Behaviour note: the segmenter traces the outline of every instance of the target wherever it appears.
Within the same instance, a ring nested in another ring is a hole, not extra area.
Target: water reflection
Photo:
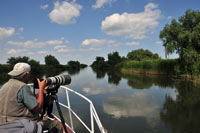
[[[68,87],[85,95],[90,99],[91,99],[96,109],[102,123],[108,131],[110,133],[134,133],[132,132],[141,133],[188,133],[193,132],[195,133],[200,132],[199,121],[200,123],[200,85],[193,86],[195,85],[190,82],[182,81],[178,79],[168,77],[160,76],[131,75],[120,74],[119,71],[98,71],[87,68],[81,71],[53,72],[38,76],[45,77],[54,76],[60,74],[68,74],[72,76],[72,83]],[[82,103],[81,100],[73,96],[70,96],[72,103],[71,105],[84,121],[90,121],[90,117],[87,109],[85,103]],[[66,103],[64,90],[59,90],[58,95],[60,101]],[[75,122],[74,126],[79,130],[77,132],[84,132],[84,131],[79,122]],[[68,122],[68,112],[63,110],[66,119]],[[1,82],[4,79],[3,76]]]
[[[103,79],[105,77],[106,73],[106,71],[105,70],[97,69],[91,67],[93,71],[96,75],[96,78],[99,79]]]
[[[149,117],[154,117],[155,114],[158,114],[160,105],[157,102],[158,99],[146,93],[140,92],[136,92],[138,93],[126,94],[117,94],[109,97],[109,98],[105,100],[103,107],[105,112],[114,116],[114,118],[127,117],[134,117],[138,116]]]
[[[79,74],[81,69],[68,69],[67,71],[69,75],[73,76],[74,75],[78,75]]]
[[[175,100],[170,97],[166,96],[166,99],[162,110],[160,114],[161,120],[163,120],[166,126],[171,128],[173,133],[195,133],[200,132],[199,121],[200,123],[200,88],[198,84],[198,86],[194,86],[194,84],[186,82],[180,82],[176,84],[176,88],[177,88],[179,94]]]
[[[133,91],[128,93],[129,94],[124,93],[126,90],[118,94],[113,94],[105,99],[103,105],[103,111],[108,114],[112,116],[115,121],[121,121],[125,118],[128,118],[130,123],[130,118],[134,119],[139,117],[144,119],[146,124],[150,127],[148,132],[164,132],[181,133],[200,132],[199,121],[200,123],[200,89],[199,85],[195,85],[188,81],[183,81],[179,79],[169,77],[161,76],[156,76],[134,75],[126,75],[124,74],[115,76],[116,72],[113,73],[105,72],[108,76],[108,83],[114,84],[119,87],[122,79],[127,79],[127,85],[133,89]],[[84,88],[85,91],[89,93],[96,94],[103,92],[98,89],[90,88]],[[163,128],[156,131],[152,129],[161,127]],[[165,124],[165,128],[160,125]],[[132,130],[137,130],[136,128],[132,128]],[[116,80],[118,82],[113,82]],[[119,127],[117,123],[115,124]],[[98,72],[95,73],[98,75]],[[119,90],[115,90],[115,92]]]
[[[88,95],[95,95],[104,94],[115,91],[116,89],[113,87],[107,88],[109,87],[105,88],[83,88],[82,90]]]
[[[176,81],[175,79],[164,76],[152,75],[141,75],[137,74],[133,75],[123,74],[122,77],[127,79],[128,81],[127,83],[130,87],[138,89],[146,89],[150,88],[154,85],[155,86],[160,86],[158,87],[163,88],[170,87],[168,88],[172,88],[176,87],[174,86]]]
[[[160,128],[162,127],[162,123],[160,120],[159,114],[163,104],[165,95],[164,91],[159,91],[155,88],[151,88],[153,89],[146,90],[141,92],[140,90],[129,91],[118,94],[115,94],[111,96],[106,99],[103,105],[103,108],[104,112],[108,114],[113,116],[113,119],[117,119],[119,122],[121,119],[128,118],[132,118],[132,122],[136,122],[140,119],[143,119],[145,124],[148,128],[149,132],[156,132],[155,128],[156,129],[160,132],[165,128]],[[170,97],[173,92],[175,90],[171,90],[168,94]],[[136,127],[132,127],[132,130],[136,130]]]
[[[107,73],[108,77],[108,83],[118,85],[119,84],[122,77],[120,72],[118,71],[120,70],[115,71],[117,70],[113,70],[107,69],[109,70],[103,70],[99,69],[99,70],[92,68],[93,72],[96,74],[96,78],[99,79],[100,79],[104,78]]]

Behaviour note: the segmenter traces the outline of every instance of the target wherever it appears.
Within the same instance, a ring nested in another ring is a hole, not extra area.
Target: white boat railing
[[[74,133],[77,133],[74,131],[74,127],[72,117],[72,113],[80,122],[89,132],[89,133],[93,133],[95,132],[94,129],[94,123],[95,125],[94,121],[95,121],[101,133],[107,133],[107,132],[102,125],[101,121],[100,120],[93,104],[91,100],[88,99],[88,98],[81,94],[67,87],[63,86],[60,87],[64,89],[65,89],[66,93],[67,103],[67,105],[65,105],[61,103],[58,103],[65,108],[67,108],[69,112],[70,124],[67,124],[68,128]],[[69,92],[71,92],[79,96],[89,103],[90,107],[90,117],[91,127],[88,127],[83,121],[71,108],[70,100],[69,96]]]

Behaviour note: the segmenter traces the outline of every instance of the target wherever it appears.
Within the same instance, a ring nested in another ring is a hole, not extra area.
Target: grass
[[[160,74],[158,73],[163,74],[176,74],[177,70],[176,71],[177,67],[176,68],[177,64],[177,59],[170,59],[164,60],[161,59],[157,60],[152,60],[136,61],[130,60],[126,61],[121,64],[122,71],[123,71],[127,70],[132,71],[136,73],[148,73],[157,74],[155,73]]]

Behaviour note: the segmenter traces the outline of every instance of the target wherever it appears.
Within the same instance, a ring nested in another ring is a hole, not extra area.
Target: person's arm
[[[36,113],[39,113],[41,110],[43,106],[44,99],[43,95],[44,93],[44,89],[46,89],[45,84],[46,84],[46,80],[45,78],[42,82],[38,79],[37,79],[39,87],[39,90],[37,98],[38,104],[32,111]]]

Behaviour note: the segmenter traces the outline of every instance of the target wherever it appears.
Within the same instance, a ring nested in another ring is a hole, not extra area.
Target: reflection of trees
[[[67,70],[68,74],[72,76],[72,75],[76,75],[80,73],[80,69],[69,69]]]
[[[118,85],[121,79],[121,75],[119,71],[117,70],[109,70],[111,69],[106,70],[100,69],[96,69],[92,67],[93,72],[97,73],[96,74],[96,78],[99,79],[106,77],[105,76],[106,73],[108,76],[108,82],[112,84]]]
[[[112,84],[118,85],[121,79],[121,73],[120,75],[119,71],[111,71],[113,70],[107,72],[108,78],[108,82],[110,83],[114,83]]]
[[[163,76],[154,76],[144,75],[138,74],[140,75],[134,74],[136,75],[132,74],[130,75],[126,74],[123,74],[122,77],[127,79],[128,81],[128,85],[133,88],[140,89],[150,88],[151,86],[156,85],[162,88],[171,87],[175,86],[174,85],[174,80],[171,78],[170,78]]]
[[[93,67],[91,67],[94,73],[95,72],[96,73],[96,77],[97,79],[101,79],[105,77],[106,71],[106,70],[101,69],[97,69]]]
[[[173,132],[174,133],[195,133],[200,132],[200,125],[199,127],[200,119],[200,87],[195,87],[192,83],[184,82],[180,82],[176,84],[176,87],[178,91],[179,96],[178,94],[176,101],[175,101],[170,97],[166,96],[166,100],[163,108],[160,114],[161,120],[163,120],[166,126],[171,128]]]

